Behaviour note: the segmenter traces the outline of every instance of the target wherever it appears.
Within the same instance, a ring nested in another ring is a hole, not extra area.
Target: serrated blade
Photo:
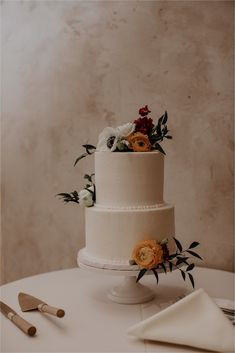
[[[13,313],[15,316],[16,312],[14,310],[7,305],[1,301],[0,302],[0,310],[7,318],[9,313]]]
[[[45,302],[31,295],[24,293],[20,292],[18,296],[19,304],[21,308],[22,311],[26,311],[38,309],[38,305],[41,304],[46,304]]]

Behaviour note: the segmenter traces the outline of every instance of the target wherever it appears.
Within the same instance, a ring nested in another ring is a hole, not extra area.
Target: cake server
[[[35,327],[31,324],[18,315],[14,310],[4,303],[0,301],[0,311],[10,320],[19,328],[25,333],[29,335],[30,336],[34,336],[34,335],[36,332],[36,327]]]
[[[47,304],[43,301],[31,295],[24,293],[20,292],[18,296],[19,303],[22,311],[38,310],[43,313],[43,312],[62,318],[65,314],[64,310],[53,307]]]

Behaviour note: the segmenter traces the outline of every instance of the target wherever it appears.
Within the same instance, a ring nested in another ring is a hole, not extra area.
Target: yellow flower
[[[154,267],[158,264],[163,262],[163,250],[161,245],[155,242],[157,241],[153,240],[146,240],[138,243],[133,250],[132,255],[133,260],[142,268],[148,269],[152,269]]]
[[[136,152],[146,152],[151,150],[151,145],[148,136],[140,132],[136,132],[128,136],[129,148]]]

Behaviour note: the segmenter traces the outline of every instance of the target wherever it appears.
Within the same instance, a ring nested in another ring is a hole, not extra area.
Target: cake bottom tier
[[[128,264],[131,258],[132,250],[138,242],[143,240],[154,239],[158,242],[168,237],[169,242],[168,244],[170,253],[174,252],[174,242],[172,238],[175,234],[174,206],[166,204],[160,207],[149,209],[140,209],[130,210],[112,209],[100,208],[96,206],[85,209],[86,248],[85,249],[86,253],[97,262]]]

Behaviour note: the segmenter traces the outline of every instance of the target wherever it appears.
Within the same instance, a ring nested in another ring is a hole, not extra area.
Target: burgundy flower
[[[146,105],[146,106],[139,109],[139,113],[142,117],[147,116],[151,111],[148,109],[148,105]]]
[[[140,132],[146,135],[148,135],[151,130],[154,126],[153,121],[152,119],[147,117],[148,116],[144,116],[134,121],[135,125],[136,125],[135,130],[135,132]]]

